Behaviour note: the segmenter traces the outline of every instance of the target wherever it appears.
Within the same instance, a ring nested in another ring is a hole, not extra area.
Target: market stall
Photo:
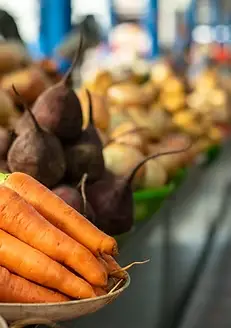
[[[2,141],[0,151],[0,193],[0,209],[2,214],[0,236],[4,242],[0,250],[0,269],[8,278],[24,285],[22,289],[2,283],[0,313],[8,321],[32,318],[35,325],[37,316],[55,321],[64,320],[68,326],[82,325],[87,327],[97,322],[102,328],[110,326],[157,327],[174,327],[179,323],[185,307],[204,265],[218,227],[217,223],[228,200],[225,196],[229,182],[231,112],[229,107],[230,97],[230,75],[224,76],[218,64],[206,65],[194,79],[178,71],[171,58],[164,56],[155,61],[145,60],[137,53],[125,58],[122,49],[99,59],[86,52],[83,57],[84,33],[79,33],[72,65],[66,73],[61,72],[59,62],[50,55],[41,60],[34,60],[21,45],[4,40],[0,44],[0,137]],[[135,25],[127,29],[136,33],[141,44],[144,40],[142,31]],[[57,43],[52,29],[46,42],[50,41],[49,50]],[[24,288],[31,289],[33,293],[21,293]],[[60,12],[53,17],[58,22]],[[66,31],[63,25],[59,37]],[[28,260],[24,261],[23,256],[28,253]],[[8,223],[8,216],[14,223]],[[12,263],[12,253],[16,254]],[[157,54],[157,42],[154,47]]]

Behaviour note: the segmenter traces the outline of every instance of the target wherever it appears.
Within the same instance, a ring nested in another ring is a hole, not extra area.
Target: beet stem
[[[131,134],[142,131],[146,131],[150,130],[146,127],[138,127],[131,129],[127,131],[123,132],[116,137],[114,138],[109,139],[107,143],[105,144],[104,148],[110,144],[117,141],[118,138]]]
[[[149,156],[144,159],[139,163],[136,165],[128,176],[126,180],[127,180],[127,183],[132,183],[133,179],[134,178],[137,171],[148,161],[152,159],[153,159],[157,158],[161,156],[168,155],[176,154],[184,152],[190,149],[192,145],[190,142],[188,146],[181,149],[175,150],[170,151],[162,152],[155,154]]]
[[[30,116],[32,121],[33,121],[35,127],[38,132],[43,132],[43,131],[39,125],[34,115],[29,107],[24,100],[22,96],[17,90],[14,84],[12,84],[12,88],[14,92],[18,97],[25,110],[29,113]]]
[[[93,109],[92,100],[91,94],[88,89],[86,89],[87,97],[88,97],[89,111],[89,117],[88,126],[91,125],[95,126],[94,125],[93,113]]]
[[[79,39],[79,44],[74,56],[74,58],[70,67],[64,76],[62,80],[62,83],[67,86],[70,86],[71,84],[71,76],[74,69],[80,59],[81,51],[82,53],[83,43],[83,36],[84,35],[80,34]]]

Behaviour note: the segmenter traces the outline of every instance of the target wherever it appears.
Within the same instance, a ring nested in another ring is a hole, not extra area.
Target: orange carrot
[[[103,259],[106,263],[106,268],[108,272],[108,274],[120,279],[126,279],[126,277],[127,275],[125,271],[122,271],[122,268],[120,266],[112,256],[106,254],[102,254],[102,257]]]
[[[95,296],[92,286],[82,279],[76,276],[60,264],[51,259],[46,255],[0,229],[0,265],[6,268],[13,273],[15,273],[20,276],[43,286],[57,290],[67,295],[77,299],[80,298],[90,298]]]
[[[43,185],[30,176],[23,173],[16,172],[5,176],[3,180],[5,185],[16,192],[36,209],[43,216],[54,225],[90,250],[95,254],[104,253],[115,255],[118,253],[118,249],[117,244],[114,238],[107,235],[101,231],[83,216],[78,212],[68,205],[61,199],[51,191]]]
[[[107,291],[100,287],[93,287],[94,291],[97,297],[98,296],[102,296],[107,295]]]
[[[38,285],[23,278],[11,273],[5,268],[0,266],[0,302],[15,303],[33,303],[64,302],[70,300],[69,298],[57,292],[55,292],[44,287]]]
[[[14,191],[4,186],[0,186],[0,228],[29,245],[39,250],[53,259],[70,267],[92,284],[96,286],[107,286],[107,274],[106,270],[103,266],[89,250],[70,237],[60,230],[55,227],[42,216],[29,204]]]

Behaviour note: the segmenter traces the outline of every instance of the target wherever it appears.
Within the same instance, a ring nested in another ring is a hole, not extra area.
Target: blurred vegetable
[[[108,110],[107,101],[105,96],[93,93],[91,93],[93,108],[93,117],[95,124],[96,127],[103,131],[107,131],[109,127],[110,122],[110,118]],[[86,128],[87,125],[89,120],[89,113],[88,100],[86,92],[84,88],[80,88],[82,89],[76,90],[76,93],[79,98],[82,107],[83,117],[83,128]]]
[[[112,143],[105,147],[103,150],[104,159],[106,168],[112,172],[116,175],[121,176],[127,176],[131,170],[133,168],[140,162],[141,162],[144,157],[141,152],[133,147],[124,144]],[[144,167],[141,167],[137,172],[134,179],[134,185],[138,186],[141,182],[144,174]]]
[[[4,76],[1,81],[0,85],[3,90],[7,91],[15,102],[15,103],[19,103],[17,97],[12,89],[12,84],[14,84],[18,91],[23,97],[28,104],[32,104],[42,92],[48,88],[51,84],[49,78],[45,75],[41,69],[34,66],[20,70],[15,71]]]
[[[150,188],[157,188],[163,186],[167,181],[168,177],[167,173],[164,168],[158,161],[154,159],[147,162],[144,166],[145,171],[144,176],[141,187],[145,189]]]

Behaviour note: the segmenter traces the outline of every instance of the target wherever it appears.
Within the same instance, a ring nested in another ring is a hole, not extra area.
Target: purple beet
[[[84,206],[82,197],[79,191],[76,189],[70,186],[66,185],[61,185],[51,190],[69,205],[86,217],[92,222],[94,222],[95,218],[94,212],[90,204],[87,201],[86,208],[86,213],[84,213]]]
[[[45,90],[38,98],[34,104],[32,111],[39,125],[43,127],[51,133],[56,135],[63,141],[76,140],[81,135],[83,119],[82,114],[81,104],[72,87],[71,75],[73,70],[79,59],[80,54],[82,50],[83,38],[81,37],[78,51],[77,51],[71,67],[61,81]],[[16,128],[16,133],[19,135],[28,128],[28,112],[23,117],[19,122]]]
[[[8,130],[0,126],[0,159],[5,159],[8,151],[10,147],[11,141],[11,136]]]
[[[29,114],[34,126],[17,137],[12,144],[8,153],[7,160],[8,165],[11,172],[17,171],[27,173],[48,187],[52,187],[58,183],[63,177],[65,173],[66,167],[63,148],[57,137],[46,131],[41,128],[29,108],[25,105],[25,109]],[[18,94],[15,88],[14,91]]]
[[[101,140],[94,125],[92,104],[92,100],[89,92],[87,91],[89,102],[89,122],[87,127],[82,133],[81,137],[75,144],[68,147],[66,149],[67,175],[71,181],[79,182],[82,177],[86,172],[89,181],[93,182],[101,178],[103,174],[105,169],[104,164],[104,160],[102,151],[103,147]]]
[[[118,177],[111,173],[107,172],[104,175],[100,180],[91,185],[86,185],[86,197],[89,203],[91,204],[96,216],[96,224],[99,229],[110,235],[118,235],[126,232],[130,230],[133,224],[134,215],[133,210],[134,205],[133,201],[132,182],[135,175],[139,168],[146,162],[151,159],[153,159],[163,155],[174,154],[186,151],[189,147],[179,150],[171,151],[149,156],[143,160],[132,170],[128,176],[124,177]]]
[[[7,163],[7,161],[5,160],[0,160],[0,173],[6,173],[4,174],[9,173],[10,173]]]

